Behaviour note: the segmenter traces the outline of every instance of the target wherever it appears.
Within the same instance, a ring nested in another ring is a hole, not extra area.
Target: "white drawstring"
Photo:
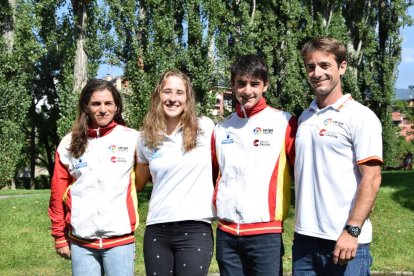
[[[241,104],[240,105],[244,115],[245,120],[246,119],[248,119],[244,106]]]

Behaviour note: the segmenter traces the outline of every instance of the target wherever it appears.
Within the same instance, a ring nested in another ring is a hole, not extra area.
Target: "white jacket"
[[[138,135],[137,131],[117,124],[110,132],[101,137],[88,138],[88,145],[84,154],[79,158],[73,158],[67,150],[71,140],[71,134],[66,135],[62,140],[57,150],[55,171],[52,183],[52,192],[49,213],[52,220],[52,235],[58,240],[64,240],[66,228],[70,224],[70,235],[75,238],[88,239],[102,239],[121,236],[133,233],[138,224],[137,201],[134,168]],[[66,206],[63,211],[62,199]]]

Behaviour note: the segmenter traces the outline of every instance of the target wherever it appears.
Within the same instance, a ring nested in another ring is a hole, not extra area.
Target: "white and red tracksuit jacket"
[[[54,173],[51,185],[51,195],[49,209],[49,215],[52,223],[51,233],[55,240],[55,247],[59,248],[68,245],[72,242],[91,248],[109,248],[134,242],[134,231],[138,225],[137,200],[134,169],[138,135],[137,131],[113,122],[106,127],[88,131],[88,145],[84,154],[79,158],[73,158],[67,150],[71,139],[71,134],[66,135],[62,140],[56,152]]]
[[[288,113],[267,106],[263,97],[253,109],[242,112],[240,105],[236,105],[236,112],[231,115],[224,121],[216,125],[212,139],[213,170],[217,178],[213,200],[219,220],[218,229],[234,235],[252,235],[270,233],[283,233],[283,221],[287,215],[290,202],[290,193],[295,155],[294,142],[297,126],[297,119]]]

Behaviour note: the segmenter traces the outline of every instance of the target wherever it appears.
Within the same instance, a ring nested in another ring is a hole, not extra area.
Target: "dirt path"
[[[42,194],[40,193],[35,193],[33,194],[17,195],[0,195],[0,200],[9,198],[22,197],[26,197],[36,195]]]

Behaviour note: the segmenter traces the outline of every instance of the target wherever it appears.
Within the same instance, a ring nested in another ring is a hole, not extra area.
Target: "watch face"
[[[347,232],[351,235],[355,237],[358,237],[361,231],[361,228],[360,228],[356,226],[347,225],[346,228]]]
[[[350,227],[350,231],[354,234],[352,235],[358,235],[359,233],[359,229],[356,227]]]

